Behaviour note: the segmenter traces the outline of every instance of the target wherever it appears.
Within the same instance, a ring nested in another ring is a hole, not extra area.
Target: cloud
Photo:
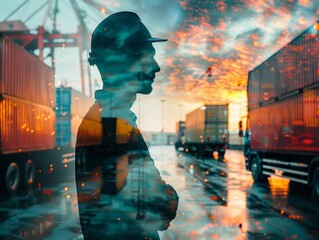
[[[184,13],[185,18],[180,28],[171,34],[172,38],[166,49],[167,55],[163,68],[169,82],[165,89],[166,94],[179,94],[183,97],[187,97],[200,102],[228,102],[245,96],[248,71],[252,69],[289,42],[303,30],[308,27],[316,17],[319,3],[304,1],[281,1],[277,0],[257,1],[253,0],[237,1],[201,1],[187,0],[179,2]],[[218,77],[212,80],[206,77],[200,80],[198,78],[209,66],[218,72]],[[192,86],[198,81],[195,91]],[[191,91],[186,95],[184,91]]]
[[[133,11],[137,13],[145,24],[150,30],[153,34],[157,33],[167,35],[171,32],[177,30],[180,26],[180,25],[184,18],[182,9],[178,3],[178,1],[172,0],[158,0],[154,1],[144,0],[120,0],[120,5],[115,9],[118,11],[128,10],[129,11]]]

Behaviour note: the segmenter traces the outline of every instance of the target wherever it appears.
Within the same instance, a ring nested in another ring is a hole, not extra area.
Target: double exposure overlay
[[[168,239],[319,239],[319,2],[313,0],[125,0],[13,0],[1,2],[0,13],[0,239],[63,239],[67,240],[120,239]]]

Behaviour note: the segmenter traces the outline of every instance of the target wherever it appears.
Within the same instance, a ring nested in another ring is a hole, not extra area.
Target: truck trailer
[[[215,151],[215,157],[223,157],[225,153],[227,147],[228,135],[228,104],[223,105],[205,105],[194,110],[186,115],[185,136],[184,151],[191,153],[191,154],[208,157],[212,157]]]
[[[248,76],[247,92],[248,96],[248,114],[245,131],[240,128],[240,135],[244,135],[244,153],[246,164],[246,168],[252,172],[252,176],[255,182],[266,180],[268,176],[274,175],[289,179],[299,183],[312,185],[314,197],[319,201],[319,76],[319,49],[318,36],[319,23],[316,23],[250,72]],[[241,128],[244,123],[240,122],[239,127]]]
[[[51,176],[61,174],[58,169],[69,167],[67,163],[74,161],[75,157],[74,149],[64,142],[59,142],[62,128],[56,129],[56,118],[61,116],[56,114],[56,100],[59,104],[61,96],[56,99],[56,90],[54,84],[54,74],[51,68],[20,46],[0,34],[0,147],[0,189],[10,194],[16,193],[19,189],[25,189],[31,187],[36,181],[40,187],[43,182],[51,178]],[[66,134],[64,126],[63,133]]]

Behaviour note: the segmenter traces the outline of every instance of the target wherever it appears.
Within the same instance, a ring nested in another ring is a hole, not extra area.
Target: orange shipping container
[[[17,98],[35,102],[39,104],[53,107],[55,103],[54,75],[52,69],[33,55],[29,53],[22,47],[16,44],[7,38],[0,36],[0,94],[5,95],[12,96]]]
[[[22,152],[33,150],[38,150],[53,149],[55,145],[55,114],[52,108],[16,98],[14,97],[2,96],[0,103],[0,120],[1,142],[1,153]]]

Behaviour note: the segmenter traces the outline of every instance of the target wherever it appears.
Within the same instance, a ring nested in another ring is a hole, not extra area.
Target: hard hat
[[[152,37],[150,33],[137,14],[132,12],[126,11],[121,11],[113,14],[104,19],[96,28],[92,33],[91,48],[90,58],[88,60],[90,65],[94,65],[97,58],[101,56],[101,51],[108,49],[109,50],[121,50],[130,45],[135,43],[142,42],[163,42],[168,40],[166,39]]]

